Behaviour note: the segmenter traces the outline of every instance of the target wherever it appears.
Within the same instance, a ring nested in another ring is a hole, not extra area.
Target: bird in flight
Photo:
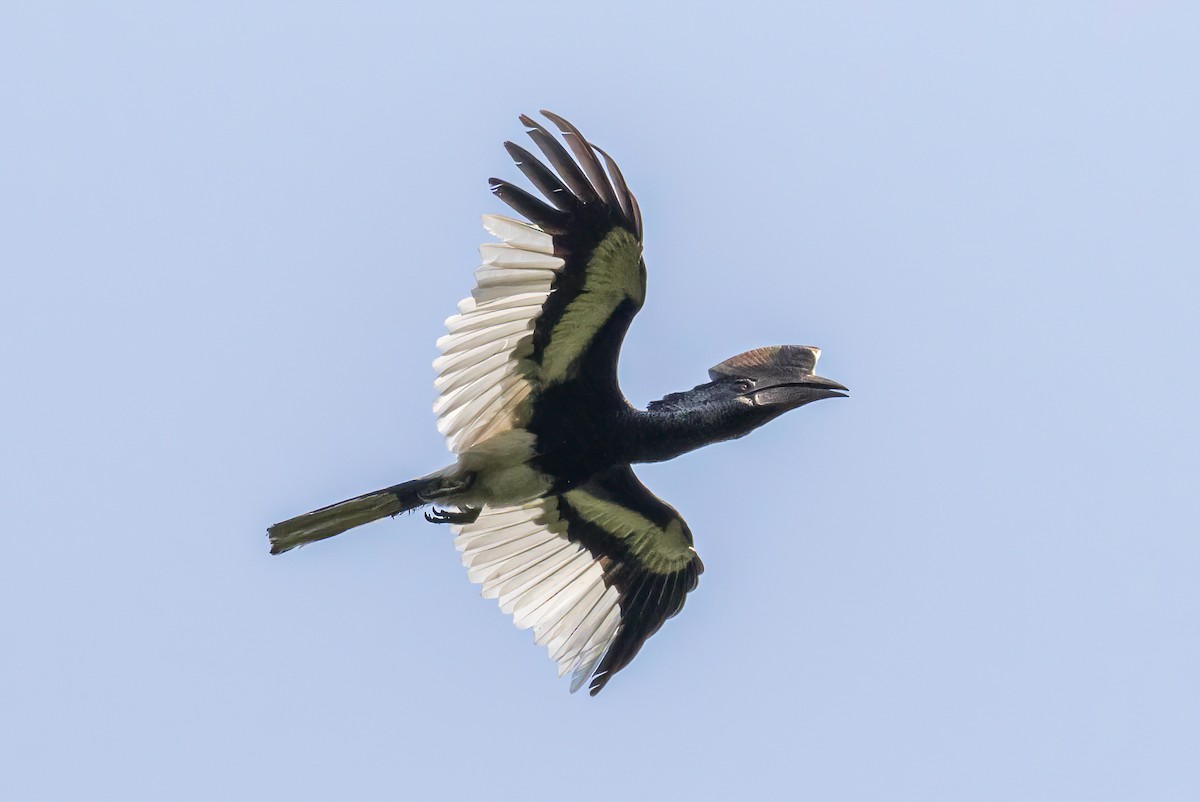
[[[618,384],[617,365],[623,337],[647,295],[641,211],[615,162],[562,117],[543,111],[563,140],[529,116],[519,117],[545,162],[511,141],[504,146],[541,198],[509,182],[490,178],[491,191],[525,220],[484,214],[483,226],[497,240],[483,244],[474,289],[447,321],[448,334],[438,340],[435,414],[455,463],[429,475],[328,506],[271,526],[267,532],[274,555],[375,520],[424,507],[428,521],[450,526],[470,579],[522,628],[531,628],[562,674],[570,674],[572,693],[587,683],[593,696],[633,659],[647,639],[680,610],[703,569],[689,528],[677,511],[641,484],[630,465],[667,460],[709,444],[741,437],[785,412],[820,399],[846,396],[847,387],[813,374],[820,352],[816,347],[787,345],[758,348],[732,357],[708,370],[709,381],[636,409],[627,401]]]

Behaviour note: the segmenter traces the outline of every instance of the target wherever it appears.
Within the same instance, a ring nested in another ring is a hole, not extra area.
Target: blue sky
[[[7,4],[0,15],[0,499],[1,751],[0,796],[10,799],[438,799],[789,798],[823,800],[1180,800],[1200,798],[1200,539],[1197,528],[1200,196],[1200,15],[1192,3],[1125,2],[706,5],[524,3],[411,8],[401,4]],[[852,387],[852,399],[813,405],[741,440],[638,471],[646,483],[687,517],[708,570],[685,607],[598,699],[570,695],[541,651],[467,581],[447,532],[414,518],[383,522],[283,557],[268,557],[264,527],[286,516],[436,469],[448,461],[431,414],[434,342],[472,280],[482,212],[502,212],[485,179],[519,177],[500,144],[524,136],[516,115],[541,108],[561,113],[617,158],[645,213],[649,296],[623,351],[622,386],[637,404],[703,381],[708,366],[759,344],[804,343],[824,348],[821,372]]]

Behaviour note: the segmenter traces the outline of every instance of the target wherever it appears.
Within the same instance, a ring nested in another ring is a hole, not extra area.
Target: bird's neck
[[[617,437],[629,463],[654,462],[667,460],[709,444],[739,437],[746,432],[732,430],[733,410],[728,410],[719,405],[697,405],[687,403],[685,398],[682,403],[676,403],[668,407],[652,404],[648,410],[629,409],[620,422]],[[676,394],[676,399],[687,394]]]

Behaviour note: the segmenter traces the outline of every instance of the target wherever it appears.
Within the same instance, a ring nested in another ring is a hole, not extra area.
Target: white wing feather
[[[502,241],[480,246],[482,263],[476,272],[477,285],[471,296],[459,303],[459,313],[445,321],[450,333],[437,341],[442,355],[433,363],[438,376],[434,384],[440,395],[434,406],[439,430],[445,435],[449,449],[460,454],[488,438],[523,425],[521,402],[531,394],[533,372],[524,360],[530,350],[533,328],[564,260],[553,255],[553,238],[536,227],[504,217],[484,215],[484,227]]]
[[[533,628],[536,642],[546,646],[560,676],[572,674],[572,693],[587,681],[621,630],[617,588],[605,586],[603,568],[587,549],[567,538],[559,521],[555,498],[548,497],[511,507],[484,507],[475,523],[454,526],[456,547],[461,553],[471,581],[482,584],[484,597],[497,598],[502,611],[511,615],[517,628]]]

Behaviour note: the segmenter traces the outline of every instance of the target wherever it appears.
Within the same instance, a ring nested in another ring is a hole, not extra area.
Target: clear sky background
[[[1194,2],[720,4],[6,3],[0,15],[0,751],[0,797],[11,800],[448,799],[1175,800],[1200,800],[1200,430],[1200,234],[1200,12]],[[743,439],[638,472],[688,519],[707,570],[685,607],[599,697],[570,696],[545,655],[467,581],[447,531],[406,516],[280,557],[267,556],[269,523],[437,468],[449,461],[431,415],[434,342],[472,281],[482,212],[504,212],[485,179],[518,176],[500,142],[524,137],[518,113],[555,109],[616,157],[645,211],[649,297],[623,352],[621,382],[635,404],[703,382],[707,367],[750,347],[790,342],[823,346],[821,372],[852,387],[852,399],[817,403]]]

